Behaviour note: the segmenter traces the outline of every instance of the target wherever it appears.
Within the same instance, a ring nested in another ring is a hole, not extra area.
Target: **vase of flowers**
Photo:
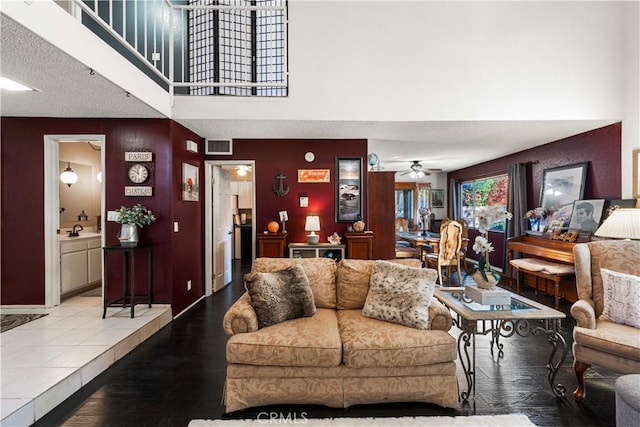
[[[525,215],[525,219],[528,219],[531,231],[542,231],[541,229],[542,221],[546,218],[547,214],[546,210],[541,207],[535,207],[537,208],[527,211]]]
[[[478,229],[482,235],[476,237],[474,242],[473,251],[480,255],[477,267],[472,272],[472,277],[474,281],[480,288],[489,289],[493,289],[501,277],[491,269],[489,255],[494,249],[491,243],[488,239],[488,232],[491,227],[498,222],[504,220],[511,220],[512,214],[499,206],[484,206],[476,209],[476,213],[475,217],[478,223]]]
[[[138,228],[142,228],[146,225],[148,225],[156,220],[156,218],[152,212],[152,211],[139,204],[137,204],[132,207],[126,207],[122,206],[115,211],[118,215],[116,222],[122,225],[118,236],[121,246],[136,246],[138,243]]]

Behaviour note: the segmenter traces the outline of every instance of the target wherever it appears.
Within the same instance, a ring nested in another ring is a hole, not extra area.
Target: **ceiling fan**
[[[413,160],[410,166],[410,170],[404,172],[399,175],[405,175],[409,174],[413,177],[419,178],[421,177],[430,175],[430,172],[438,172],[442,169],[423,169],[422,164],[417,160]]]

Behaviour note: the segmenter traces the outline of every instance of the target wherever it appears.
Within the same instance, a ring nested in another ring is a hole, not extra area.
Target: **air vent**
[[[220,140],[206,139],[206,154],[213,155],[232,155],[232,140]]]

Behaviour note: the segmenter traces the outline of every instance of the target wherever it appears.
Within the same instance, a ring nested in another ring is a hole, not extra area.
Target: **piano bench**
[[[536,258],[519,258],[521,259],[510,260],[510,264],[516,271],[516,290],[519,295],[520,291],[520,272],[533,275],[539,277],[550,280],[554,282],[554,297],[555,309],[559,309],[559,296],[560,282],[564,279],[575,277],[575,267],[572,265],[556,263]],[[537,292],[537,280],[535,291]]]

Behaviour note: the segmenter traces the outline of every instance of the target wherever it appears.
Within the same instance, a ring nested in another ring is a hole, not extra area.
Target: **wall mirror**
[[[94,181],[97,181],[90,165],[71,162],[61,160],[59,163],[59,172],[62,173],[68,164],[78,176],[78,181],[69,187],[59,180],[59,208],[60,228],[69,228],[78,222],[86,227],[86,221],[79,222],[78,218],[83,210],[89,218],[86,219],[95,225],[97,216],[93,206],[93,193]]]

